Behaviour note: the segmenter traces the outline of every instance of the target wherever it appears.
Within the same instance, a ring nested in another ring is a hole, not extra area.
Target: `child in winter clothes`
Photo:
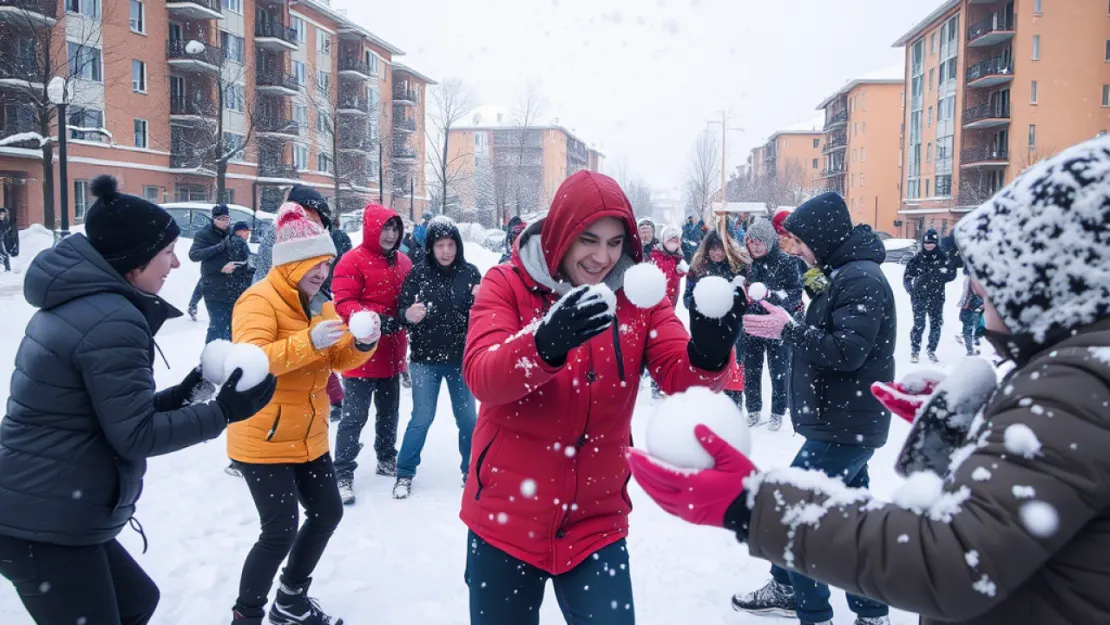
[[[689,267],[683,257],[681,247],[681,232],[676,226],[666,226],[662,232],[662,246],[651,251],[650,261],[662,270],[667,279],[667,297],[672,301],[672,307],[677,307],[680,284],[682,278],[688,273]]]
[[[960,320],[962,324],[962,330],[961,339],[967,350],[968,355],[975,355],[979,353],[977,348],[979,344],[978,332],[984,309],[984,299],[974,290],[971,278],[967,276],[965,280],[962,297],[959,302],[960,308]]]
[[[326,388],[332,370],[344,371],[360,366],[373,355],[378,336],[354,338],[339,319],[331,303],[323,304],[320,314],[313,314],[311,302],[324,285],[336,253],[335,244],[325,228],[307,216],[302,206],[288,203],[279,213],[272,255],[273,266],[265,280],[255,284],[240,298],[233,311],[233,337],[236,342],[257,345],[266,353],[272,373],[277,376],[277,390],[272,401],[252,419],[228,428],[228,454],[240,467],[261,519],[262,534],[244,562],[232,625],[261,625],[269,590],[282,561],[289,557],[268,619],[272,625],[331,625],[337,621],[306,596],[313,572],[343,514],[328,442],[328,399]],[[299,501],[306,507],[306,522],[298,529]]]

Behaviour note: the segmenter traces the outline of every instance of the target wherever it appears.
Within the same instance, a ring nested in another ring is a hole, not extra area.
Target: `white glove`
[[[683,259],[678,265],[678,271],[685,274],[689,272],[689,264]]]
[[[341,321],[335,320],[328,320],[320,323],[310,331],[310,336],[314,349],[321,350],[329,348],[336,344],[342,337],[346,333],[346,329]]]

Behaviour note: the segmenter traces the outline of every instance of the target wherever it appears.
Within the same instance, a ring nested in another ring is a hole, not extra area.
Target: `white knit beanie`
[[[277,266],[323,256],[337,256],[337,250],[330,235],[324,226],[308,217],[304,208],[297,204],[289,202],[284,204],[279,210],[276,222],[276,237],[272,252],[272,265]]]
[[[681,239],[681,230],[677,227],[672,225],[668,225],[663,228],[660,240],[664,243],[673,238]]]

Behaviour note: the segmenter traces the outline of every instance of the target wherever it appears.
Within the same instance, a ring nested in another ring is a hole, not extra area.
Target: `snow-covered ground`
[[[460,625],[468,624],[467,589],[463,580],[467,531],[458,518],[460,498],[456,431],[445,389],[410,500],[396,501],[389,496],[393,481],[363,470],[357,477],[358,504],[348,509],[316,573],[313,592],[329,611],[353,625],[385,623]],[[227,460],[223,438],[176,454],[151,460],[137,514],[151,543],[145,555],[138,535],[126,529],[119,538],[161,587],[162,600],[153,625],[228,624],[243,560],[258,534],[258,518],[245,484],[223,473]],[[647,625],[769,623],[768,619],[734,613],[728,603],[732,593],[761,586],[767,578],[768,564],[748,557],[747,550],[724,531],[690,526],[665,514],[633,482],[630,489],[634,504],[629,542],[638,622]],[[33,309],[22,299],[21,272],[36,251],[50,244],[49,233],[25,233],[23,255],[12,264],[20,273],[0,274],[0,313],[7,319],[0,347],[0,397],[6,397],[18,343]],[[169,370],[159,361],[154,373],[160,386],[177,383],[200,358],[206,325],[183,318],[169,322],[156,338],[173,368]],[[786,428],[775,433],[757,427],[752,436],[753,460],[761,467],[787,466],[804,440]],[[875,495],[885,499],[902,481],[891,468],[909,427],[895,418],[889,444],[875,454],[870,471]],[[899,376],[917,367],[909,364],[908,332],[912,323],[909,299],[901,287],[903,266],[885,265],[898,299],[899,331]],[[171,275],[163,295],[183,310],[199,275],[198,266],[184,258],[191,241],[178,242],[183,266]],[[961,281],[949,285],[944,336],[938,355],[947,366],[955,363],[963,352],[953,336],[959,331],[957,307]],[[0,624],[31,625],[10,584],[0,582]],[[642,393],[634,422],[635,439],[644,441],[644,429],[653,409],[649,393]],[[498,255],[469,242],[465,256],[484,271],[498,260]],[[841,591],[832,593],[837,625],[854,622]],[[550,590],[541,614],[544,625],[563,623]],[[405,391],[401,402],[402,428],[411,414],[411,395]],[[916,616],[895,612],[894,625],[916,624]],[[369,452],[373,427],[363,434]],[[769,382],[764,382],[765,404],[770,403]]]

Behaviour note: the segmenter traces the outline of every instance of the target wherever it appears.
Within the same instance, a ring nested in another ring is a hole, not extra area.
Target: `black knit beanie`
[[[330,208],[326,200],[320,192],[310,187],[298,184],[293,186],[287,198],[288,202],[296,203],[305,208],[313,211],[319,214],[322,222],[326,228],[330,228],[332,219]]]
[[[85,234],[92,245],[116,271],[122,275],[147,264],[163,249],[180,236],[179,227],[169,213],[159,206],[140,197],[119,193],[117,179],[103,174],[92,181],[91,192],[98,199],[88,210],[85,222]]]
[[[216,204],[212,209],[211,213],[211,217],[214,219],[225,216],[229,216],[230,214],[229,208],[224,204]]]

